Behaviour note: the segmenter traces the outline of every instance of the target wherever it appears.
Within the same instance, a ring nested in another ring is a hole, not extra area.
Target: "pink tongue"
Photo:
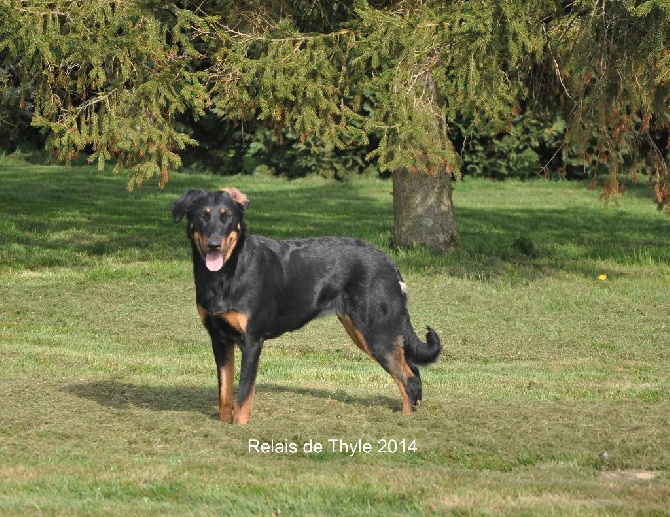
[[[224,264],[223,255],[222,253],[208,253],[206,256],[206,266],[209,270],[213,272],[218,271],[222,268]]]

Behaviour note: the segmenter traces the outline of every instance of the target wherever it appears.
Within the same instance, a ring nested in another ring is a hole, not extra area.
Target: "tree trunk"
[[[451,180],[450,174],[441,166],[435,175],[419,172],[415,174],[405,169],[397,171],[393,174],[394,226],[394,244],[398,246],[411,246],[417,244],[441,251],[446,251],[459,243],[459,237],[453,209]]]
[[[441,160],[426,160],[416,173],[406,169],[396,170],[393,175],[394,218],[394,244],[398,246],[410,246],[418,244],[440,251],[448,251],[460,242],[453,208],[451,178],[448,162],[445,156],[452,145],[448,137],[448,127],[443,111],[445,101],[428,68],[422,75],[424,83],[420,102],[416,106],[421,106],[432,120],[425,129],[428,140],[432,141],[425,150],[428,156],[430,148],[438,150]],[[421,148],[420,144],[414,149]]]

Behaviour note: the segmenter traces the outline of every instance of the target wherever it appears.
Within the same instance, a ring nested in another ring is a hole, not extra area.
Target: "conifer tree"
[[[643,145],[656,168],[655,191],[659,204],[667,203],[670,187],[665,144],[650,137],[667,131],[670,75],[670,5],[665,0],[483,0],[469,1],[413,0],[278,0],[171,2],[160,0],[1,0],[0,5],[0,104],[31,106],[34,125],[49,134],[47,146],[67,161],[84,149],[101,165],[114,158],[118,169],[129,170],[129,187],[155,174],[165,183],[169,171],[179,165],[179,151],[194,141],[177,124],[177,115],[197,118],[210,109],[229,122],[255,120],[275,130],[278,138],[288,128],[306,143],[334,149],[378,141],[368,158],[394,174],[395,242],[401,245],[419,243],[445,250],[459,241],[451,201],[451,176],[459,176],[460,149],[455,149],[447,127],[455,120],[467,121],[465,132],[500,134],[510,128],[514,115],[526,109],[563,114],[569,125],[563,149],[583,159],[584,163],[608,162],[607,193],[619,191],[624,154]]]
[[[169,170],[181,165],[177,152],[193,141],[175,126],[175,114],[189,111],[194,117],[202,114],[207,97],[205,74],[193,67],[201,56],[196,48],[199,29],[204,26],[201,17],[172,3],[157,2],[153,5],[139,1],[90,0],[55,0],[47,2],[32,0],[2,0],[0,7],[0,97],[1,101],[33,106],[32,124],[48,134],[47,147],[68,163],[82,150],[92,150],[91,161],[97,161],[101,169],[106,161],[116,159],[116,169],[129,171],[129,187],[139,184],[146,178],[158,175],[162,184],[167,180]]]

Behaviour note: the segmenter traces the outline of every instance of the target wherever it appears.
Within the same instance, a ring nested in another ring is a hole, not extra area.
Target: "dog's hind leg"
[[[401,393],[403,405],[402,412],[405,416],[411,414],[422,397],[422,390],[421,381],[417,367],[407,362],[403,345],[402,337],[399,337],[394,343],[392,347],[385,352],[378,360],[382,366],[392,377],[398,386]]]
[[[365,338],[361,331],[356,327],[350,317],[346,315],[337,316],[343,325],[347,333],[350,337],[356,346],[366,353],[370,356],[373,357],[371,352],[368,346]]]
[[[406,415],[410,414],[422,396],[421,380],[417,366],[406,361],[402,336],[398,336],[395,340],[386,336],[383,332],[376,336],[367,336],[365,332],[355,325],[349,316],[345,315],[339,318],[353,342],[361,349],[377,361],[392,377],[400,389],[402,400],[402,413]]]
[[[410,360],[405,357],[407,364],[414,375],[418,379],[417,402],[422,401],[422,389],[420,373],[419,368]]]
[[[255,390],[255,384],[262,345],[262,340],[255,343],[249,343],[241,346],[242,356],[240,376],[238,387],[237,401],[234,407],[234,424],[246,424],[249,422],[251,409]]]

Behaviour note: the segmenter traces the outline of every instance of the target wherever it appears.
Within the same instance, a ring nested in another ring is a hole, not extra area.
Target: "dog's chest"
[[[196,299],[197,305],[206,309],[208,314],[215,314],[236,309],[237,297],[235,293],[235,287],[221,275],[209,274],[199,275],[196,279]]]

